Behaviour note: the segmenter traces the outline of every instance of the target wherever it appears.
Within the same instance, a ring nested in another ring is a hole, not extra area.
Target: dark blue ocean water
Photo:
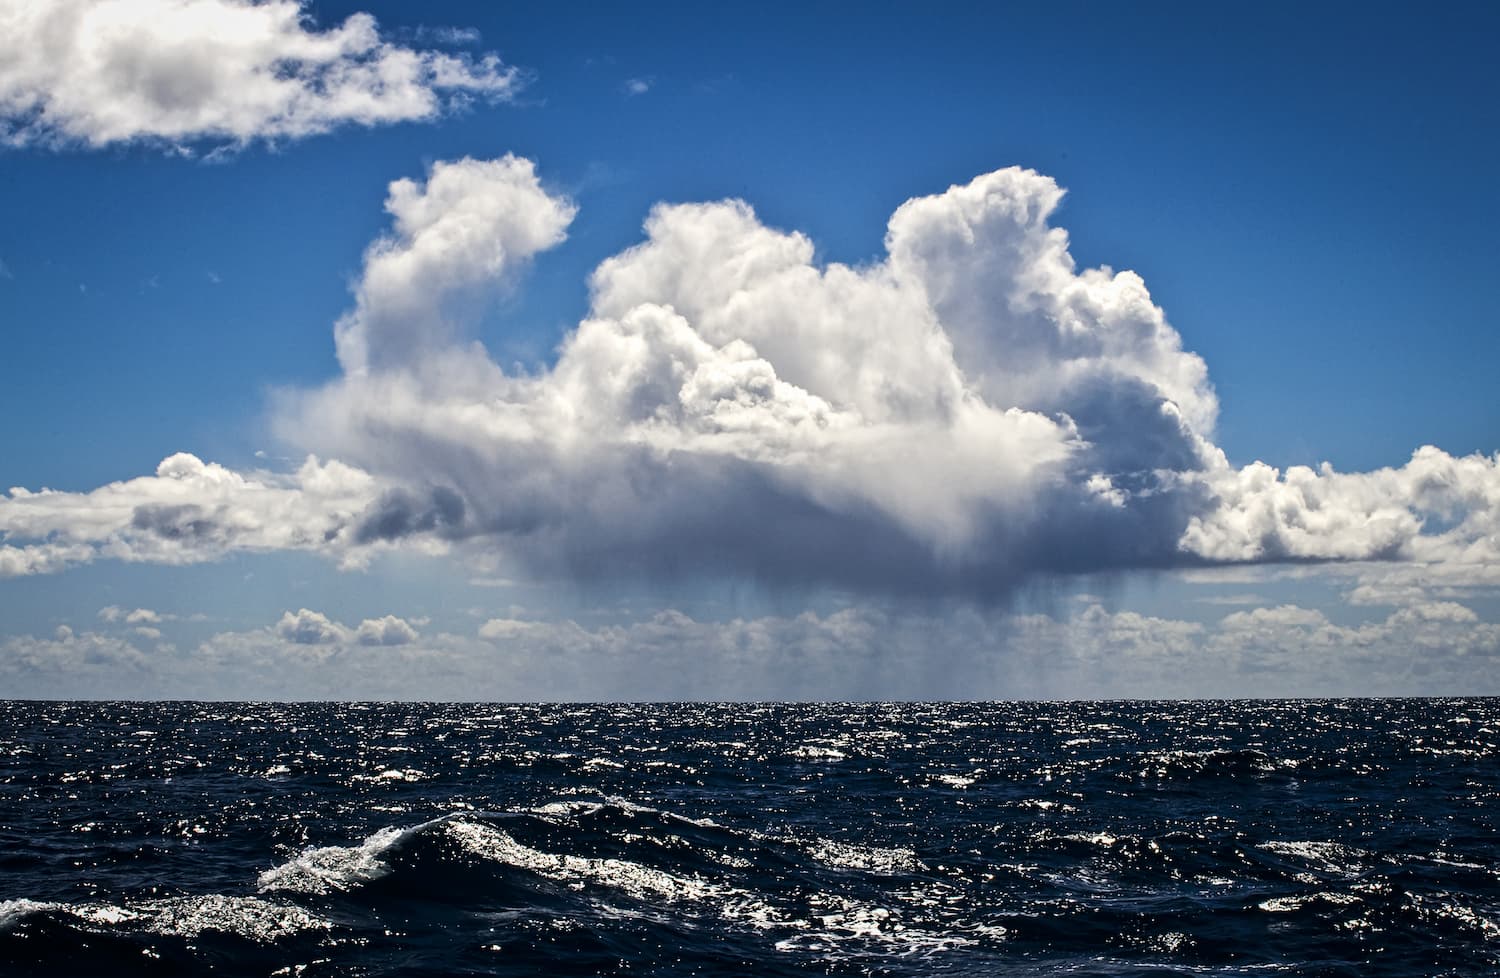
[[[1500,700],[868,705],[612,705],[590,706],[0,703],[0,974],[9,975],[978,975],[1492,975],[1500,973]]]

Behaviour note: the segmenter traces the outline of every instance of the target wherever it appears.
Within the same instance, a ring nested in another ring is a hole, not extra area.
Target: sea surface
[[[525,705],[0,703],[0,974],[11,976],[901,975],[1068,976],[1160,975],[1485,976],[1500,974],[1500,699],[1235,702],[739,705]]]

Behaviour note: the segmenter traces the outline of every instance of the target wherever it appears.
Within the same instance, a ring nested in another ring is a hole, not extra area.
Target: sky
[[[0,0],[0,692],[0,697],[542,700],[1068,698],[1500,694],[1500,336],[1494,312],[1500,76],[1487,49],[1500,21],[1492,6],[1053,4],[420,4],[217,0]]]

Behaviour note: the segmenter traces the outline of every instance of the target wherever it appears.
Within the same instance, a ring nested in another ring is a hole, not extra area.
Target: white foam
[[[892,875],[904,872],[920,872],[928,869],[917,857],[913,850],[902,848],[885,848],[865,846],[822,839],[818,839],[806,847],[809,854],[820,863],[835,868],[874,871]]]
[[[1500,922],[1482,915],[1472,908],[1456,902],[1450,894],[1440,893],[1432,896],[1408,894],[1406,898],[1410,909],[1423,919],[1430,922],[1444,921],[1474,932],[1487,941],[1500,941]]]
[[[847,757],[846,753],[835,748],[819,745],[802,745],[788,752],[790,756],[801,759],[833,762],[844,761]]]
[[[26,917],[39,912],[62,913],[72,917],[88,930],[121,928],[193,938],[207,932],[231,933],[261,942],[268,942],[308,930],[327,930],[332,924],[294,905],[251,897],[211,894],[148,900],[130,907],[104,903],[71,904],[20,899],[0,902],[0,931],[7,930]]]
[[[146,929],[158,933],[192,938],[211,931],[230,933],[261,942],[269,942],[309,930],[328,930],[332,924],[294,905],[251,897],[212,895],[184,897],[149,902],[140,908],[140,915],[147,919]]]
[[[606,757],[594,757],[585,762],[584,768],[603,768],[622,769],[626,766],[624,764]]]
[[[1360,872],[1364,862],[1372,857],[1371,853],[1357,848],[1329,841],[1290,841],[1275,840],[1258,845],[1260,849],[1301,859],[1326,872],[1350,875]]]
[[[935,780],[939,781],[952,787],[962,789],[972,786],[976,782],[976,777],[949,773],[941,774],[935,776]]]
[[[601,801],[577,799],[550,802],[527,809],[529,813],[549,817],[559,817],[570,818],[582,815],[591,815],[610,807],[617,808],[633,816],[641,814],[656,815],[704,828],[723,828],[719,824],[708,818],[694,818],[632,802],[622,797],[608,796]]]
[[[1291,912],[1316,903],[1324,903],[1336,905],[1345,905],[1360,902],[1360,898],[1352,894],[1328,892],[1320,892],[1306,895],[1270,898],[1258,904],[1259,909],[1269,912]]]
[[[486,824],[455,820],[446,824],[445,832],[472,853],[487,859],[519,867],[554,880],[572,882],[592,882],[616,888],[637,899],[657,898],[678,901],[699,901],[710,897],[723,898],[735,894],[734,889],[695,877],[679,876],[626,860],[593,858],[550,853],[527,846],[506,832]]]
[[[0,901],[0,932],[7,931],[30,915],[40,912],[61,908],[62,904],[27,899],[23,898]]]
[[[390,768],[371,775],[354,775],[351,780],[362,782],[414,782],[422,780],[428,776],[418,769],[406,769]]]
[[[307,849],[286,863],[260,873],[258,885],[260,892],[282,891],[298,893],[321,894],[346,890],[388,874],[390,868],[381,858],[391,847],[415,832],[443,821],[439,819],[409,828],[386,828],[375,833],[356,846],[332,846]]]
[[[904,956],[926,956],[978,944],[974,938],[957,932],[939,933],[910,923],[897,911],[834,895],[815,898],[820,905],[811,920],[793,922],[803,932],[780,940],[775,945],[776,950],[785,953],[800,951],[837,956],[873,946],[883,953]]]

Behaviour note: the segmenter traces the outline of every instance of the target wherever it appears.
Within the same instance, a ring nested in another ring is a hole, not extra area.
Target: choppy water
[[[0,973],[11,975],[869,974],[874,975],[1494,975],[1500,968],[1500,700],[1241,703],[539,706],[0,703]]]

